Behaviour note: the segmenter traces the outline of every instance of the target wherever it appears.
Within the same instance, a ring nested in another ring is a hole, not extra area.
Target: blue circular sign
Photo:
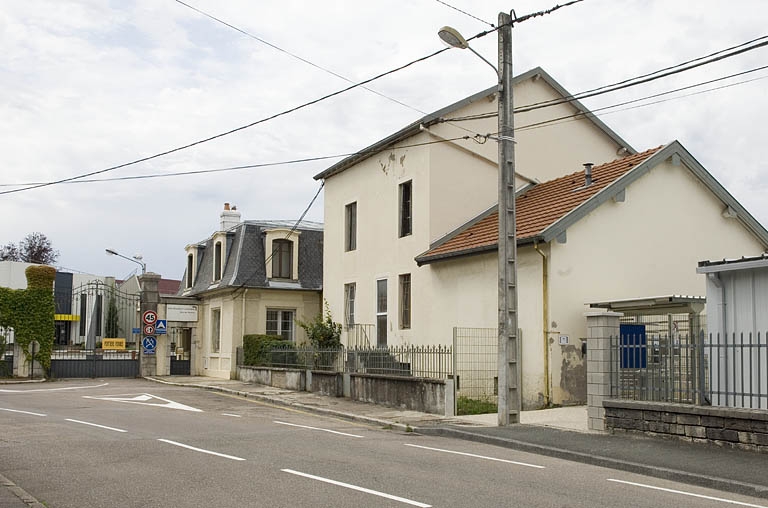
[[[152,336],[145,336],[142,341],[142,346],[145,354],[154,354],[157,344],[156,337]]]

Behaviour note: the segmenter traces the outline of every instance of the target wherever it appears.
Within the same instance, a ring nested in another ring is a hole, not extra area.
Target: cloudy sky
[[[345,1],[267,0],[190,0],[186,3],[251,34],[251,38],[174,0],[6,0],[0,8],[0,193],[20,188],[12,184],[50,182],[134,161],[257,121],[349,86],[348,82],[319,67],[358,82],[443,48],[435,32],[450,24],[469,37],[489,28],[500,12],[514,8],[518,16],[553,6],[558,0],[445,0],[471,17],[434,0]],[[311,177],[340,159],[198,175],[57,185],[0,195],[0,244],[20,241],[28,232],[43,231],[61,253],[59,265],[71,270],[125,277],[136,265],[104,254],[106,247],[130,256],[141,252],[150,270],[172,279],[183,276],[185,244],[206,238],[216,229],[223,202],[235,203],[245,219],[297,219],[320,187]],[[516,74],[540,65],[572,93],[627,79],[767,35],[768,3],[763,0],[715,1],[588,0],[514,27],[514,64]],[[496,83],[493,72],[469,52],[452,50],[372,83],[370,87],[402,104],[360,88],[296,112],[213,141],[93,177],[110,178],[194,171],[353,153],[424,115]],[[662,97],[665,102],[635,108],[617,107],[599,116],[639,151],[677,139],[762,222],[768,225],[768,174],[760,147],[768,137],[768,69]],[[590,108],[598,108],[768,65],[768,48],[764,48],[648,84],[582,101]],[[496,35],[491,34],[474,41],[473,47],[491,61],[496,60]],[[322,194],[306,219],[322,221]]]

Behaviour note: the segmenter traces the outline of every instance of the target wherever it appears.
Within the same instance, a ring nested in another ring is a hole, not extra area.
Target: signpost
[[[145,336],[142,341],[143,354],[148,355],[154,355],[156,351],[156,347],[157,343],[156,337],[152,336]]]

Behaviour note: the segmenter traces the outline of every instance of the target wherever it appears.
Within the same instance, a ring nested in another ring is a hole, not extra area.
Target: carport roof
[[[647,313],[651,310],[654,314],[661,313],[698,313],[703,310],[703,306],[706,302],[706,298],[702,296],[676,295],[669,295],[667,296],[659,296],[624,299],[590,303],[588,304],[590,308],[600,308],[612,311],[622,312],[632,314]]]

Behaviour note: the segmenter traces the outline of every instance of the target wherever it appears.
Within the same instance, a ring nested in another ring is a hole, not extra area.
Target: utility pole
[[[517,272],[515,193],[514,130],[512,76],[512,34],[511,15],[501,12],[498,18],[498,60],[499,86],[498,90],[499,186],[498,287],[498,387],[498,425],[503,426],[520,422],[521,400],[521,347],[518,335]]]

